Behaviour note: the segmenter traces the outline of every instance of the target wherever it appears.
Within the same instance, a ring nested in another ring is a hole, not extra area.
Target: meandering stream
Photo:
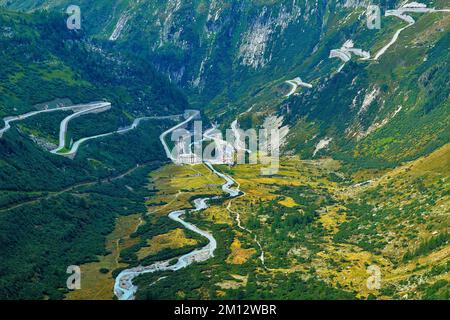
[[[198,198],[193,201],[194,208],[173,211],[169,213],[168,217],[172,220],[182,225],[187,229],[192,231],[208,239],[209,243],[202,248],[196,249],[177,258],[175,264],[170,264],[174,259],[159,261],[147,266],[140,266],[124,270],[116,277],[114,287],[114,293],[119,300],[133,300],[137,291],[137,286],[133,284],[133,280],[138,276],[149,273],[168,271],[177,271],[187,267],[195,262],[202,262],[214,257],[214,252],[217,247],[217,242],[212,234],[199,228],[195,225],[184,220],[181,216],[191,213],[203,210],[209,207],[207,201],[213,198],[215,199],[227,197],[226,196]],[[222,189],[229,199],[233,199],[240,196],[245,196],[245,193],[241,192],[239,183],[227,175],[215,169],[211,162],[204,160],[204,164],[215,174],[219,177],[225,180]],[[179,124],[163,132],[160,136],[160,140],[165,150],[167,157],[173,161],[173,156],[165,140],[166,136],[170,133],[191,121],[200,113],[196,110],[191,110],[191,114],[186,116],[187,119]],[[260,259],[264,268],[266,268],[264,258],[264,251],[256,235],[251,231],[242,226],[239,213],[231,211],[231,201],[226,208],[230,213],[235,214],[238,227],[255,236],[254,240],[258,246],[261,252]],[[206,131],[203,138],[215,140],[220,146],[219,137],[215,136],[210,136],[209,132],[215,129],[214,125],[211,129]],[[235,121],[233,130],[237,130],[237,121]],[[156,282],[164,278],[157,279]],[[225,141],[220,142],[225,143]]]
[[[214,252],[217,247],[217,242],[211,233],[200,229],[193,224],[186,221],[181,218],[183,215],[203,210],[210,206],[206,202],[212,198],[199,198],[194,200],[194,209],[179,210],[171,212],[168,217],[174,221],[179,223],[188,229],[208,239],[209,243],[202,248],[194,250],[177,258],[176,264],[169,264],[172,259],[156,262],[148,266],[140,266],[124,270],[116,277],[114,288],[114,293],[119,300],[133,300],[138,287],[133,284],[133,280],[137,277],[144,274],[165,271],[176,271],[185,268],[195,262],[202,262],[214,257]],[[228,194],[230,198],[237,196],[240,192],[239,188],[234,189],[230,187],[235,183],[230,177],[217,171],[209,162],[205,164],[217,175],[225,179],[226,182],[222,185],[222,190]]]
[[[192,231],[208,239],[209,243],[202,248],[194,250],[177,258],[176,264],[169,264],[174,259],[156,262],[148,266],[140,266],[124,270],[115,278],[114,293],[119,300],[133,300],[137,290],[137,286],[133,284],[133,280],[140,275],[163,271],[176,271],[186,267],[195,262],[202,262],[214,257],[214,252],[217,247],[217,243],[212,234],[199,228],[193,224],[186,221],[181,218],[183,215],[203,210],[210,206],[206,202],[213,197],[206,197],[193,200],[194,208],[192,209],[179,210],[171,212],[168,216],[172,220],[181,224],[187,229]],[[222,186],[222,190],[231,198],[238,196],[240,193],[239,187],[235,188],[230,187],[236,183],[232,178],[216,170],[211,163],[205,162],[209,169],[217,175],[226,181]],[[166,152],[167,157],[173,161],[173,157],[164,138],[170,133],[191,121],[198,115],[198,111],[194,111],[186,120],[179,124],[162,133],[160,139]]]

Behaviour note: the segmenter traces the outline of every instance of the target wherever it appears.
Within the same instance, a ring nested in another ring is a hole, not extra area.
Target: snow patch
[[[370,105],[380,93],[380,89],[376,87],[369,93],[366,93],[363,102],[359,111],[358,110],[358,115],[359,115],[365,112]]]
[[[320,150],[327,148],[332,140],[334,139],[330,138],[325,137],[325,138],[319,141],[316,146],[313,154],[313,158]]]

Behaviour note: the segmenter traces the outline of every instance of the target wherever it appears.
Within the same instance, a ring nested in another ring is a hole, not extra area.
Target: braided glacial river
[[[206,202],[212,198],[198,198],[193,201],[194,208],[174,211],[169,214],[170,219],[181,224],[186,228],[208,239],[209,243],[202,248],[194,250],[177,258],[176,264],[169,264],[174,259],[156,262],[148,266],[140,266],[124,270],[116,277],[114,288],[114,293],[119,300],[133,300],[137,291],[137,286],[133,284],[133,279],[143,274],[167,271],[176,271],[185,268],[195,262],[202,262],[214,257],[214,252],[217,247],[217,243],[213,235],[206,231],[200,229],[192,223],[187,222],[181,218],[183,215],[203,210],[210,206]],[[231,177],[219,172],[209,163],[205,163],[214,173],[226,181],[222,186],[222,190],[231,198],[238,196],[240,193],[239,187],[231,188],[232,185],[237,185]]]

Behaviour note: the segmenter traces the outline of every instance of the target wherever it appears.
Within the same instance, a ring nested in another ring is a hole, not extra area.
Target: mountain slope
[[[109,39],[111,47],[131,49],[139,54],[189,93],[191,103],[204,109],[207,115],[225,126],[232,122],[238,114],[252,107],[252,119],[242,119],[244,123],[259,125],[263,116],[274,112],[285,117],[287,124],[294,128],[286,151],[299,153],[305,157],[311,157],[320,142],[330,140],[329,148],[321,149],[322,155],[330,150],[345,159],[365,163],[394,165],[402,161],[414,159],[431,151],[448,141],[448,102],[446,90],[438,89],[448,87],[448,29],[449,13],[444,12],[411,14],[416,23],[401,33],[397,41],[377,61],[353,59],[339,74],[335,72],[341,64],[338,59],[329,59],[330,50],[340,48],[346,40],[352,40],[356,48],[361,48],[374,55],[407,23],[395,17],[383,17],[381,30],[369,30],[366,25],[365,7],[369,2],[335,1],[261,1],[250,3],[243,1],[192,1],[135,2],[117,1],[113,7],[100,0],[93,4],[81,3],[86,32],[98,38]],[[301,89],[298,95],[285,100],[283,82],[298,76],[314,85],[312,90]],[[68,1],[46,1],[44,7],[63,11]],[[23,2],[10,5],[25,10],[43,7],[40,3]],[[382,1],[382,12],[399,7],[400,1]],[[446,1],[424,2],[429,7],[446,8]],[[427,135],[432,123],[434,135]]]
[[[15,115],[49,106],[105,100],[112,102],[112,110],[75,119],[71,125],[67,140],[109,132],[128,125],[139,116],[178,114],[190,105],[200,109],[208,121],[215,122],[224,130],[236,119],[242,128],[259,128],[268,114],[279,117],[290,127],[278,175],[260,176],[259,166],[245,165],[217,167],[238,182],[244,193],[235,199],[211,201],[209,208],[191,214],[186,219],[217,237],[218,247],[214,258],[173,273],[149,273],[136,279],[138,299],[318,299],[378,298],[383,299],[448,299],[449,131],[450,122],[448,53],[450,12],[411,13],[414,24],[396,16],[383,17],[381,30],[368,30],[364,13],[368,1],[244,1],[202,0],[130,1],[82,0],[82,32],[68,32],[62,13],[71,2],[67,0],[31,1],[0,1],[2,5],[34,14],[0,12],[0,32],[2,72],[0,78],[0,116]],[[180,232],[180,226],[166,217],[170,212],[191,206],[192,199],[220,192],[221,182],[204,166],[166,166],[154,172],[166,159],[157,137],[169,123],[165,121],[151,121],[135,131],[87,143],[73,161],[49,154],[44,146],[56,142],[60,121],[70,113],[34,117],[17,124],[0,139],[0,238],[3,259],[0,265],[0,298],[63,298],[66,294],[64,269],[71,264],[79,264],[90,272],[89,277],[111,288],[121,269],[174,258],[204,244],[200,238]],[[113,292],[90,292],[100,284],[90,282],[87,291],[75,292],[72,297],[111,299]],[[382,287],[374,288],[367,285],[371,265],[382,268]],[[382,11],[398,8],[405,1],[382,1]],[[335,49],[352,57],[346,63],[329,55]],[[429,7],[446,8],[447,1],[424,1]],[[124,226],[120,215],[130,215],[133,224]],[[291,91],[298,78],[308,84]],[[187,93],[189,103],[175,85]]]
[[[0,294],[1,299],[61,299],[65,293],[66,270],[69,265],[96,260],[98,255],[105,252],[104,243],[106,235],[112,231],[116,217],[144,211],[141,189],[148,172],[156,168],[165,161],[159,141],[159,135],[165,125],[165,121],[151,121],[126,134],[111,136],[84,144],[74,160],[51,154],[46,146],[58,137],[60,123],[68,112],[56,112],[37,116],[11,124],[11,128],[0,137],[0,226],[1,231]],[[22,14],[2,10],[0,14],[1,33],[0,117],[18,115],[27,112],[77,103],[86,103],[105,99],[112,103],[112,109],[103,113],[82,117],[69,125],[69,136],[73,131],[84,136],[107,132],[131,124],[136,116],[178,114],[186,108],[187,102],[183,95],[149,65],[125,54],[117,53],[113,54],[101,48],[101,44],[91,42],[83,34],[67,31],[63,15],[50,13]]]

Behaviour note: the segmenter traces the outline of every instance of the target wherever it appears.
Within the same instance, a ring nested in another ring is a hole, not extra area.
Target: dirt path
[[[101,183],[107,183],[121,179],[137,170],[142,167],[155,163],[154,161],[149,163],[136,166],[117,176],[105,178],[99,181],[93,181],[81,183],[76,184],[59,191],[53,192],[48,195],[36,198],[37,199],[30,200],[9,206],[4,208],[0,208],[0,212],[4,212],[16,209],[26,205],[29,205],[37,203],[42,200],[47,200],[53,198],[82,187],[92,186]]]

